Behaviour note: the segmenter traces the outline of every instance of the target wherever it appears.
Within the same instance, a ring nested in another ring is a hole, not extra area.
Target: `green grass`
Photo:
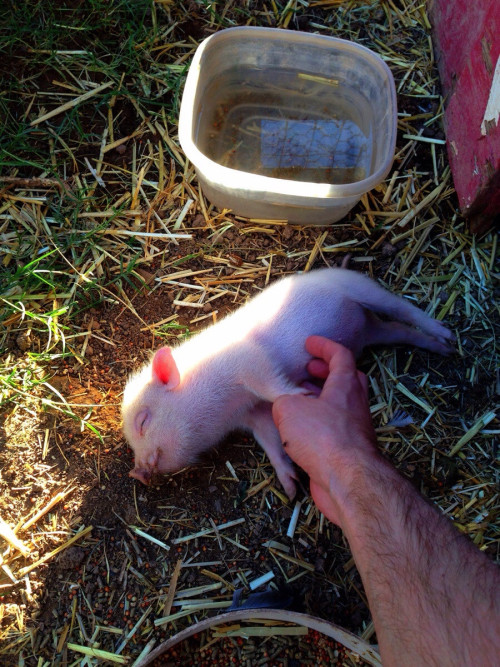
[[[100,275],[86,274],[86,269],[102,251],[100,232],[115,221],[112,216],[86,228],[79,217],[84,212],[106,210],[112,207],[118,196],[107,187],[98,189],[81,175],[89,172],[85,158],[96,164],[108,118],[108,109],[119,92],[113,128],[117,139],[134,131],[138,122],[136,108],[154,122],[166,102],[170,115],[176,113],[186,66],[174,66],[165,58],[156,60],[150,49],[159,37],[155,5],[151,0],[119,1],[90,0],[85,2],[60,3],[44,2],[6,2],[0,18],[0,174],[13,177],[54,179],[68,187],[43,189],[32,207],[15,202],[16,216],[2,224],[0,278],[0,354],[6,354],[16,336],[27,330],[40,341],[42,352],[26,354],[26,369],[18,373],[14,361],[6,363],[0,372],[2,387],[1,404],[29,394],[52,406],[53,393],[45,383],[51,372],[47,371],[42,382],[36,379],[42,365],[75,353],[67,339],[84,310],[99,305],[112,288],[122,290],[122,285],[137,288],[141,281],[131,278],[140,246],[132,239],[126,240],[127,258],[120,255],[116,262],[106,256]],[[38,116],[108,80],[114,83],[104,94],[36,126],[29,124]],[[117,217],[131,202],[126,200],[115,209]],[[9,200],[3,200],[0,213],[11,211]],[[162,94],[156,97],[151,89],[162,84]],[[25,196],[33,198],[33,192],[28,191]]]
[[[42,219],[13,224],[2,250],[8,257],[0,267],[0,293],[3,303],[0,318],[8,318],[14,310],[8,299],[14,296],[22,301],[34,294],[56,295],[67,288],[68,274],[80,271],[92,255],[99,230],[114,222],[111,217],[84,234],[72,231],[79,228],[78,215],[86,211],[105,210],[117,199],[108,188],[99,188],[82,181],[81,174],[88,171],[85,157],[95,163],[106,126],[108,109],[117,93],[119,108],[113,128],[118,138],[135,130],[123,111],[133,111],[133,124],[137,122],[137,108],[153,123],[167,107],[169,119],[177,113],[181,88],[186,68],[154,57],[150,51],[158,36],[155,4],[149,0],[112,2],[93,0],[68,5],[44,2],[9,3],[0,20],[2,39],[0,43],[0,173],[27,178],[51,178],[68,183],[71,189],[49,192]],[[46,123],[31,127],[30,122],[43,113],[86,91],[85,83],[99,84],[110,80],[115,84],[102,95],[55,117]],[[91,280],[78,286],[73,298],[94,305],[101,285]],[[130,282],[129,274],[133,266],[133,239],[128,244],[132,251],[131,266],[111,276],[105,272],[102,286],[107,287],[122,280]],[[153,88],[161,86],[161,94],[155,97]],[[117,208],[117,214],[130,202],[125,202]],[[69,94],[59,99],[60,92]]]

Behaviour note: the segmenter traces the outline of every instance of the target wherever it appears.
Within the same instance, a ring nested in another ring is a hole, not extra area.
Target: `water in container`
[[[224,166],[248,172],[282,179],[335,184],[353,183],[364,179],[371,169],[374,152],[373,147],[372,112],[366,99],[339,80],[296,70],[264,70],[246,65],[229,69],[208,84],[201,99],[198,114],[200,121],[197,134],[200,150],[211,159]]]

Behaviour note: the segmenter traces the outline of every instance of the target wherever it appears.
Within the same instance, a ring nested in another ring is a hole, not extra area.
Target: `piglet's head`
[[[171,348],[163,347],[156,352],[151,363],[129,379],[125,389],[122,407],[124,433],[135,454],[135,468],[128,474],[147,485],[155,472],[169,472],[179,469],[183,464],[180,455],[179,428],[177,422],[179,415],[176,405],[176,390],[180,382],[180,375]]]

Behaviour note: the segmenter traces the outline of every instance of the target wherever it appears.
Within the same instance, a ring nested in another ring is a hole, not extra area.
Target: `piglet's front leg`
[[[267,402],[261,402],[249,412],[242,426],[252,431],[255,438],[265,451],[286,493],[291,500],[296,495],[296,486],[297,474],[291,460],[286,453],[283,447],[279,433],[274,423],[272,416],[272,404]]]
[[[244,352],[245,360],[252,360],[243,364],[239,380],[244,387],[261,401],[272,403],[281,395],[307,394],[308,390],[292,381],[285,373],[278,372],[277,363],[271,355],[261,346],[248,342],[245,346]]]

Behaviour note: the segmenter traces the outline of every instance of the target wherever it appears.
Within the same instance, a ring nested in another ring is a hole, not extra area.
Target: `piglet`
[[[294,497],[296,472],[285,452],[272,418],[271,407],[277,397],[284,394],[309,393],[307,365],[311,358],[305,349],[305,339],[312,334],[327,337],[351,349],[357,357],[367,345],[409,343],[436,353],[449,354],[455,338],[447,328],[404,299],[392,294],[364,275],[342,268],[326,268],[281,279],[264,290],[235,312],[173,349],[162,347],[154,354],[152,361],[129,379],[124,392],[122,409],[124,433],[135,453],[135,467],[129,474],[147,485],[153,472],[169,473],[196,462],[199,454],[216,444],[232,430],[241,429],[251,432],[266,452],[288,496]],[[389,321],[380,320],[375,313],[382,313]]]

